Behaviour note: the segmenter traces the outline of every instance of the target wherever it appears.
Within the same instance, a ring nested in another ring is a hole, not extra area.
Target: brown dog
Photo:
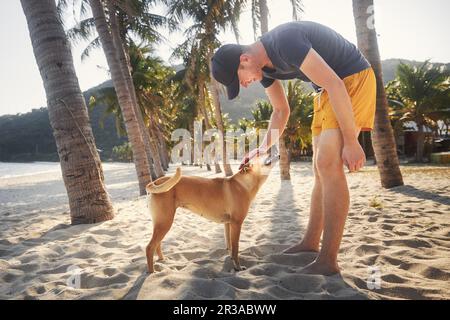
[[[156,250],[160,260],[164,259],[161,248],[161,242],[171,227],[174,219],[176,209],[180,207],[188,209],[208,219],[225,225],[225,237],[227,249],[231,251],[231,256],[235,270],[243,270],[239,263],[238,249],[242,223],[246,217],[251,203],[259,189],[266,179],[279,155],[267,159],[263,162],[261,158],[257,157],[231,177],[211,179],[193,176],[182,176],[180,168],[176,168],[176,173],[171,177],[162,177],[147,185],[146,189],[148,194],[148,206],[151,212],[153,224],[153,236],[146,249],[148,269],[150,273],[154,273],[154,254]]]

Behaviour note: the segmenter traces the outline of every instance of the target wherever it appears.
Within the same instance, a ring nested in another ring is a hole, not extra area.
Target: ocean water
[[[0,162],[0,179],[5,178],[11,178],[45,173],[52,174],[61,175],[61,168],[59,162],[41,162],[19,163]],[[109,170],[134,170],[134,163],[109,162],[107,163],[102,163],[102,167],[104,171]]]
[[[59,162],[42,162],[20,163],[14,163],[0,162],[0,178],[7,178],[24,176],[42,173],[60,173],[61,171]]]

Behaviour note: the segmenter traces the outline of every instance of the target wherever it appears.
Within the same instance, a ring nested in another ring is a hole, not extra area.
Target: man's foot
[[[300,273],[305,274],[312,274],[328,276],[334,275],[340,273],[340,272],[339,268],[337,264],[331,264],[320,262],[316,260],[311,263],[300,270]]]
[[[320,247],[316,246],[307,245],[302,242],[299,243],[283,251],[283,253],[288,254],[293,254],[301,252],[310,252],[317,253],[319,252],[319,248]]]

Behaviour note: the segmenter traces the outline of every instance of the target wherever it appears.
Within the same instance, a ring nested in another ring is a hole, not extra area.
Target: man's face
[[[261,68],[257,64],[254,58],[247,54],[242,54],[240,57],[240,64],[238,70],[238,74],[240,85],[246,88],[254,81],[262,81],[263,75]]]

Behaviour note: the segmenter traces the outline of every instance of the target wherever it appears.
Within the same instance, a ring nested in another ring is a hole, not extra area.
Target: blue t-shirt
[[[306,76],[299,69],[310,49],[313,48],[335,72],[341,79],[361,71],[370,67],[369,63],[356,46],[347,40],[338,33],[330,28],[315,22],[305,21],[297,21],[283,24],[259,37],[275,69],[264,67],[261,83],[265,88],[269,87],[276,79],[284,80],[298,78],[304,81],[313,82]],[[317,89],[319,88],[316,84],[312,85]]]

